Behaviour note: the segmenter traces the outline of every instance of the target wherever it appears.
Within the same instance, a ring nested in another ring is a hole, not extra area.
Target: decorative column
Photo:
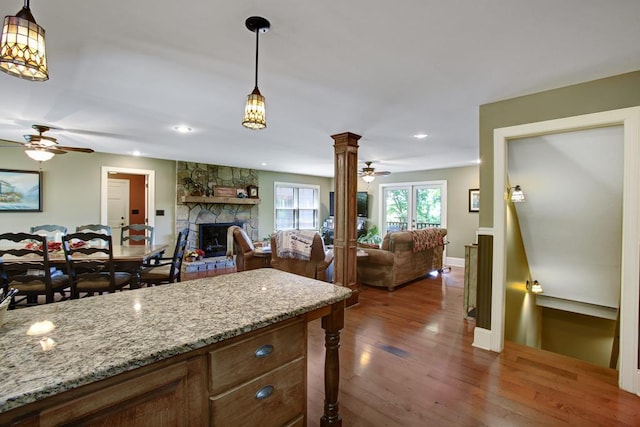
[[[334,161],[335,168],[334,177],[334,284],[350,288],[353,293],[347,302],[347,306],[358,303],[358,291],[356,279],[357,233],[356,229],[357,217],[357,203],[356,199],[357,187],[357,181],[358,141],[362,136],[348,132],[330,136],[334,139],[334,148],[335,152]]]

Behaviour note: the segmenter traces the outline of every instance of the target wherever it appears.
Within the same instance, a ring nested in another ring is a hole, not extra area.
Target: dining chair
[[[71,298],[76,299],[80,297],[80,293],[86,293],[88,297],[96,293],[101,294],[105,292],[113,293],[131,283],[132,276],[129,272],[116,271],[113,256],[112,236],[95,232],[79,232],[63,236],[63,246],[71,287]]]
[[[17,302],[26,301],[27,305],[35,305],[39,303],[38,297],[44,296],[44,303],[53,303],[55,293],[60,292],[64,296],[64,289],[70,286],[69,277],[51,266],[46,236],[27,233],[2,233],[0,237],[0,285],[5,292],[10,288],[18,289],[18,295],[24,297],[18,300],[14,296],[13,307]]]
[[[144,224],[132,224],[125,226],[121,227],[120,237],[122,246],[127,242],[127,244],[136,244],[133,242],[141,242],[138,244],[145,244],[149,245],[153,244],[154,240],[154,227]]]
[[[48,237],[54,237],[58,232],[60,236],[67,234],[68,229],[65,226],[49,224],[44,225],[31,226],[30,230],[30,234],[41,234],[42,232],[46,233]]]
[[[100,233],[108,235],[112,235],[112,230],[110,226],[101,224],[84,224],[86,225],[76,226],[76,233],[81,232],[87,232]]]
[[[179,232],[176,241],[174,252],[172,258],[160,258],[158,264],[154,264],[140,270],[140,283],[145,284],[149,286],[172,283],[181,281],[181,274],[182,264],[188,241],[189,228],[186,228]]]

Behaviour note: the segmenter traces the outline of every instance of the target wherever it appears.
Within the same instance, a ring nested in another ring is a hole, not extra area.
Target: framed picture
[[[42,212],[42,172],[36,171],[13,170],[7,169],[0,169],[0,212]]]
[[[258,191],[258,187],[253,185],[249,185],[247,188],[247,193],[249,198],[259,198]]]
[[[478,189],[469,189],[469,193],[468,208],[469,212],[479,212],[480,208],[479,209],[480,197],[480,190]]]

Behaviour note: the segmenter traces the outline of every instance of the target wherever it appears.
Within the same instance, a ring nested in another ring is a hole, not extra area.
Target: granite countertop
[[[1,412],[102,379],[214,343],[300,315],[347,298],[352,292],[347,288],[271,269],[258,269],[249,271],[135,290],[8,311],[0,331],[0,406]],[[55,326],[54,331],[38,336],[28,336],[27,332],[32,324],[50,320]]]

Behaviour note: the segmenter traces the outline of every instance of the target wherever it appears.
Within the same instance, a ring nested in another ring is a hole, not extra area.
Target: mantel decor
[[[0,169],[0,212],[42,212],[42,187],[43,177],[42,172],[36,171],[15,170],[7,169]]]
[[[259,198],[258,191],[258,187],[254,185],[249,185],[247,188],[247,193],[249,198]]]

